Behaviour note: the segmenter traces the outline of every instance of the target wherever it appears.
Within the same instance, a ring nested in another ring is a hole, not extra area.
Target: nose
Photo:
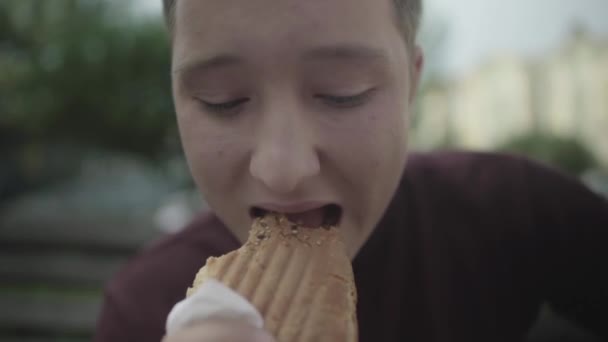
[[[306,120],[300,116],[293,109],[289,112],[284,110],[274,115],[267,113],[260,123],[262,128],[258,130],[257,140],[250,161],[249,170],[253,178],[261,182],[267,189],[276,194],[288,194],[297,190],[304,182],[320,173],[320,163],[313,128],[306,124]]]

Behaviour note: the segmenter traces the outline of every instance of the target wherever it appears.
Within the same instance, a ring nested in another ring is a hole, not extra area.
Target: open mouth
[[[338,226],[340,222],[342,214],[342,208],[338,205],[334,204],[330,204],[317,208],[301,212],[296,212],[284,213],[271,211],[257,207],[252,207],[250,210],[250,217],[255,218],[262,217],[271,213],[284,214],[291,222],[307,227],[312,228],[323,227]]]

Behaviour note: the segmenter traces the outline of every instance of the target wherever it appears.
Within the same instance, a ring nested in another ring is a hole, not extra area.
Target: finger
[[[171,335],[164,338],[163,342],[245,342],[276,342],[274,338],[266,331],[241,322],[226,320],[206,320],[192,325]]]

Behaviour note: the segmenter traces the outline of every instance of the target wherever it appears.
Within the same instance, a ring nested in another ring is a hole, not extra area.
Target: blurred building
[[[519,56],[504,55],[494,59],[476,69],[466,77],[452,82],[437,82],[428,85],[421,94],[413,138],[414,145],[419,149],[425,150],[448,144],[466,148],[489,150],[500,146],[515,137],[528,133],[541,132],[561,137],[576,138],[588,146],[603,165],[608,167],[608,39],[600,40],[590,36],[582,28],[575,28],[560,48],[540,60],[530,61]]]
[[[537,93],[535,97],[540,128],[550,133],[561,136],[577,137],[589,147],[604,165],[608,165],[608,40],[595,40],[589,36],[581,29],[575,29],[569,40],[554,54],[545,63],[537,65]]]

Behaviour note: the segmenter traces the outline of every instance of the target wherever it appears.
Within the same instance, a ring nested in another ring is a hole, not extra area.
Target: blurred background
[[[91,338],[105,281],[138,250],[163,235],[177,231],[206,204],[194,189],[181,154],[170,94],[168,42],[161,15],[161,0],[0,0],[0,341],[85,341]],[[412,142],[415,149],[424,151],[462,148],[520,153],[552,165],[585,181],[593,190],[608,196],[608,2],[604,0],[511,0],[426,0],[426,11],[420,40],[426,51],[427,66],[413,123]],[[546,312],[529,339],[533,341],[581,340],[586,335]]]

